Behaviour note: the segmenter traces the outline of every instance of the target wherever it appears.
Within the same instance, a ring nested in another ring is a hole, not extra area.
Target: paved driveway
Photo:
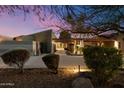
[[[60,55],[60,59],[59,66],[60,68],[67,67],[78,67],[79,64],[81,67],[86,67],[86,65],[85,64],[82,56],[68,56],[64,54],[58,54]],[[27,63],[26,61],[26,65],[25,63],[24,68],[46,68],[46,67],[43,62],[42,59],[42,58],[44,55],[40,56],[31,56],[29,60],[28,61]],[[3,63],[1,59],[0,62],[0,68],[4,68],[9,67]]]

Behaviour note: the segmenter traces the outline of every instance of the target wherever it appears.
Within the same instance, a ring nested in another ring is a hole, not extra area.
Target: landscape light
[[[76,73],[74,74],[82,72],[91,71],[91,70],[87,68],[83,68],[79,65],[75,67],[73,66],[72,66],[66,70],[71,73]]]
[[[73,69],[73,72],[76,73],[82,72],[91,71],[90,69],[82,68],[81,68],[79,72],[79,69]]]

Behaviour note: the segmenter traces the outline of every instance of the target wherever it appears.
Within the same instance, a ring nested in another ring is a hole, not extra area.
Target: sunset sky
[[[44,28],[45,28],[38,20],[38,19],[32,16],[29,16],[25,19],[27,20],[24,20],[24,16],[23,15],[15,16],[10,16],[6,15],[8,16],[0,16],[0,35],[4,35],[13,37],[14,36],[28,34],[40,31],[41,30]]]
[[[25,18],[24,15],[24,11],[18,10],[16,7],[15,10],[14,15],[7,14],[7,12],[3,12],[1,15],[1,11],[2,11],[0,8],[0,35],[8,36],[13,37],[23,35],[34,33],[38,32],[43,31],[46,29],[50,29],[52,28],[54,32],[58,32],[59,30],[60,29],[54,26],[56,25],[62,28],[70,28],[68,23],[66,22],[62,19],[63,20],[58,20],[58,15],[55,15],[55,11],[54,14],[52,10],[52,13],[49,9],[50,6],[42,6],[47,10],[45,11],[41,11],[44,9],[40,9],[40,16],[41,14],[41,16],[45,14],[46,16],[42,19],[46,19],[44,21],[40,22],[38,18],[39,17],[35,15],[38,13],[35,14],[32,9],[33,6],[26,6],[24,7],[28,7],[29,11],[30,9],[32,10]],[[113,10],[110,14],[109,11],[101,12],[94,16],[89,20],[85,21],[85,25],[88,26],[100,26],[105,23],[112,22],[116,22],[118,19],[120,15],[121,14],[117,11]],[[73,11],[76,15],[85,14],[87,16],[88,16],[95,10],[90,9],[89,6],[75,6],[71,7]],[[66,17],[68,12],[68,11],[65,10],[65,8],[63,10],[63,7],[64,6],[56,6],[60,8],[59,9],[56,14],[59,14],[59,18],[61,14],[58,12],[60,12]],[[124,9],[122,7],[121,12],[124,13]],[[123,25],[124,24],[123,20],[120,24],[121,25]],[[12,6],[8,6],[8,9],[12,8],[10,7]],[[55,6],[52,7],[56,8]],[[7,9],[3,10],[6,11],[6,10]],[[117,15],[112,15],[115,14]],[[76,20],[76,17],[75,18]],[[25,19],[27,20],[24,20]]]
[[[59,24],[59,22],[54,18],[51,20],[48,16],[45,21],[41,23],[40,21],[39,23],[38,17],[35,15],[30,14],[26,16],[26,20],[24,20],[24,14],[20,12],[18,12],[17,12],[14,17],[14,15],[2,14],[0,16],[0,35],[2,35],[12,37],[16,36],[29,34],[38,32],[43,31],[43,30],[52,28],[55,32],[57,30],[59,29],[55,27],[51,27],[51,25],[56,23]]]
[[[43,29],[48,29],[52,28],[54,32],[58,32],[59,28],[52,25],[56,25],[63,28],[63,27],[66,28],[64,27],[68,28],[69,26],[65,24],[66,23],[62,21],[64,20],[59,21],[61,20],[58,20],[56,16],[53,17],[53,13],[48,10],[45,11],[45,14],[47,14],[47,17],[45,17],[45,21],[41,22],[39,20],[37,16],[31,12],[32,13],[27,14],[26,18],[24,18],[24,12],[20,10],[15,10],[17,11],[13,14],[15,15],[10,15],[9,13],[9,15],[5,12],[1,14],[0,12],[0,35],[8,36],[13,37],[23,35],[39,32],[45,30]],[[29,7],[29,9],[33,7],[31,6],[27,6],[25,7]],[[43,14],[44,16],[43,10],[41,14],[41,15]],[[44,7],[48,7],[50,6],[46,6]],[[63,13],[66,14],[66,13],[67,12]],[[25,19],[27,20],[24,20]]]

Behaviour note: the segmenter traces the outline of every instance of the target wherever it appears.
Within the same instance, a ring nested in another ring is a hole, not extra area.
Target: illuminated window
[[[114,41],[114,47],[118,49],[119,47],[119,42],[118,41]]]

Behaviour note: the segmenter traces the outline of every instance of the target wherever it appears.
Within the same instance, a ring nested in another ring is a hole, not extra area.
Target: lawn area
[[[38,69],[40,68],[33,69],[35,68],[31,69],[25,69],[24,73],[22,74],[18,73],[18,70],[16,69],[0,69],[0,87],[11,87],[26,88],[67,88],[72,87],[71,85],[73,80],[74,80],[77,75],[78,74],[75,74],[71,72],[66,69],[59,69],[58,74],[53,74],[47,71],[49,70],[44,68],[42,69],[43,68]]]

